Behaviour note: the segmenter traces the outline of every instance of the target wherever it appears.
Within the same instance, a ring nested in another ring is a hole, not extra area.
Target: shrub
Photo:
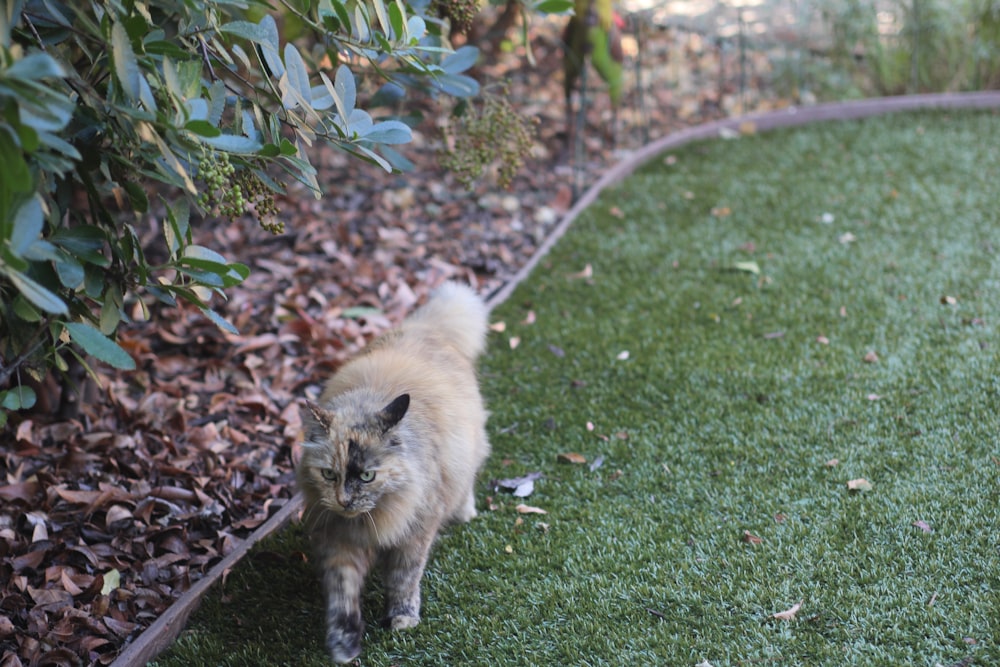
[[[129,369],[134,361],[113,339],[118,326],[128,318],[123,306],[129,293],[143,292],[166,304],[191,302],[225,330],[233,327],[209,308],[209,297],[245,280],[249,268],[193,242],[192,225],[203,217],[255,215],[263,226],[276,232],[283,227],[274,197],[286,184],[272,175],[280,172],[321,194],[307,148],[321,141],[390,170],[404,162],[391,147],[411,140],[410,126],[390,116],[372,116],[379,95],[366,96],[354,72],[375,73],[394,102],[408,89],[421,88],[460,98],[477,94],[478,82],[462,73],[474,64],[479,51],[469,45],[453,51],[446,41],[447,23],[430,14],[431,3],[420,0],[282,0],[282,17],[295,24],[303,39],[282,44],[279,26],[265,0],[109,0],[91,3],[11,0],[0,12],[0,266],[0,427],[9,410],[31,407],[36,398],[26,378],[39,378],[52,367],[65,371],[73,359],[84,361],[78,349],[113,366]],[[139,221],[153,214],[161,220],[163,249],[148,255],[140,242]]]

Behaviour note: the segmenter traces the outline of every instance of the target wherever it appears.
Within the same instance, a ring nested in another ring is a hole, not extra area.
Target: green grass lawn
[[[951,112],[886,117],[694,144],[657,160],[601,196],[495,315],[508,329],[494,336],[481,369],[494,452],[479,488],[481,517],[441,536],[425,577],[423,621],[414,631],[396,634],[374,627],[382,606],[378,589],[371,591],[362,665],[861,665],[1000,665],[1000,115]],[[300,529],[291,528],[257,548],[205,602],[180,641],[157,665],[326,665],[321,597]],[[488,479],[544,472],[527,502],[548,514],[518,514],[516,498],[490,490]],[[566,452],[578,452],[600,467],[557,462]],[[771,616],[802,603],[793,621]],[[867,479],[870,490],[850,491],[848,480]],[[591,265],[592,278],[569,277]]]

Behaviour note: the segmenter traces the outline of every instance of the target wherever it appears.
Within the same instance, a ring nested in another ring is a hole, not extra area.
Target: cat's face
[[[300,485],[311,500],[327,510],[347,518],[352,518],[373,511],[378,505],[379,499],[399,486],[403,481],[399,458],[400,441],[394,429],[405,414],[409,406],[409,395],[403,394],[378,411],[366,414],[340,414],[309,403],[312,423],[308,431],[299,472]]]

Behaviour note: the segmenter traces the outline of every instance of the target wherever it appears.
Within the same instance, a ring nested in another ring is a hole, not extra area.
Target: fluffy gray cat
[[[476,475],[491,449],[484,429],[487,417],[477,383],[475,360],[484,351],[488,322],[488,308],[469,287],[448,282],[400,326],[375,340],[359,355],[343,366],[329,381],[317,403],[310,403],[303,454],[297,466],[298,484],[306,500],[305,522],[316,554],[326,598],[326,645],[334,661],[348,663],[360,654],[363,625],[360,601],[364,581],[371,567],[380,566],[386,595],[383,625],[395,630],[413,627],[420,621],[420,582],[432,543],[444,523],[468,521],[476,515],[473,489]]]

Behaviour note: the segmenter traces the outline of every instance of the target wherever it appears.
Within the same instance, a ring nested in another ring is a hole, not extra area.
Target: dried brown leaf
[[[538,507],[526,505],[527,504],[519,504],[514,508],[518,513],[525,514],[547,514],[547,511]]]
[[[852,491],[858,491],[860,492],[869,491],[873,488],[871,483],[867,480],[863,478],[856,478],[858,479],[849,480],[846,484],[848,489]]]
[[[800,609],[803,602],[801,600],[785,611],[779,612],[772,614],[772,617],[781,621],[790,621],[794,620],[797,613]]]

